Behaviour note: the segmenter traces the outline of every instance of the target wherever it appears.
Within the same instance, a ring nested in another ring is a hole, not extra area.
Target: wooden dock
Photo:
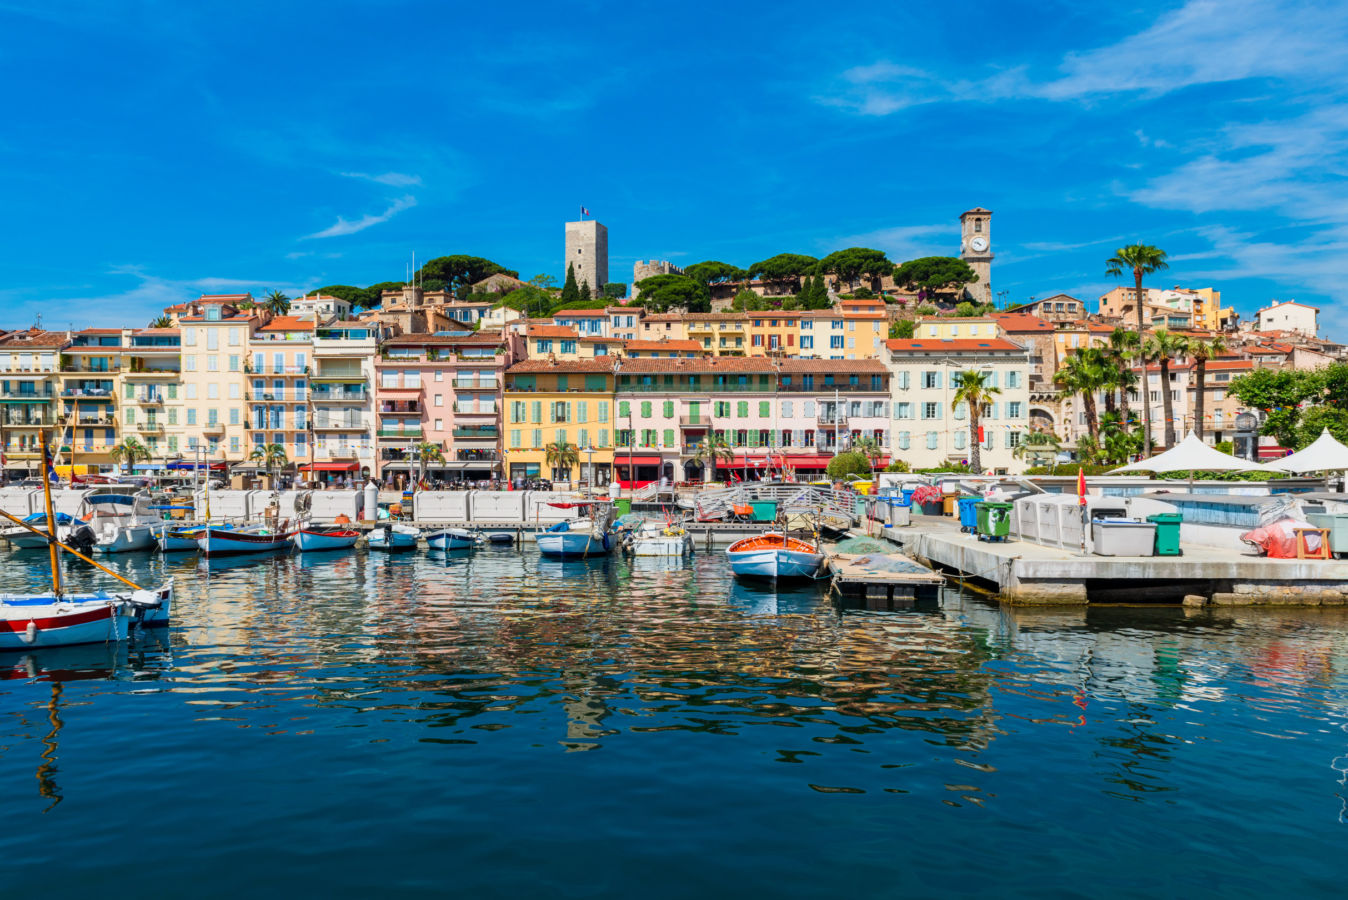
[[[900,554],[851,554],[839,553],[829,556],[828,565],[833,578],[833,588],[843,597],[861,597],[868,609],[889,609],[913,605],[918,600],[936,596],[944,580],[941,575]]]

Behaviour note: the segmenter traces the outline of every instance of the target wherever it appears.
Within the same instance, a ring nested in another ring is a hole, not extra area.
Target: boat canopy
[[[134,496],[121,494],[98,494],[86,498],[86,502],[93,504],[126,505],[134,505],[136,501]]]
[[[24,522],[30,524],[46,522],[46,516],[45,511],[31,514],[23,519]],[[59,512],[55,514],[56,516],[56,521],[58,525],[67,525],[71,524],[75,521],[73,517],[66,513]]]

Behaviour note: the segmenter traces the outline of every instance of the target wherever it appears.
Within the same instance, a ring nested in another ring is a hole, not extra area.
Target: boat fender
[[[36,641],[39,631],[35,621],[30,620],[21,638],[26,643],[31,644]]]

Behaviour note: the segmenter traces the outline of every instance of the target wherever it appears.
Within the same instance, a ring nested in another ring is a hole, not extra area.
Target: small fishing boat
[[[148,509],[146,496],[142,491],[134,494],[118,493],[96,494],[85,499],[94,511],[88,523],[95,534],[94,552],[104,554],[152,550],[155,546],[154,529],[160,522]]]
[[[485,541],[480,533],[459,528],[447,528],[425,534],[429,549],[446,551],[474,549]]]
[[[202,534],[197,543],[200,551],[207,558],[271,552],[289,548],[293,533],[283,529],[250,528],[244,529],[229,529],[213,526],[202,529]]]
[[[57,512],[55,516],[57,523],[57,539],[84,552],[88,552],[95,542],[94,530],[86,523],[66,513]],[[47,539],[22,527],[16,527],[5,531],[4,536],[16,550],[47,549]],[[46,514],[38,512],[25,517],[22,521],[40,530],[46,530]]]
[[[161,552],[196,552],[199,548],[199,541],[204,535],[205,526],[199,525],[177,526],[170,523],[164,523],[157,528],[155,532],[156,542]],[[232,530],[234,526],[222,524],[211,527],[224,530]]]
[[[348,528],[311,526],[301,528],[295,533],[294,542],[297,549],[301,552],[317,552],[347,549],[353,547],[360,537],[360,532]]]
[[[561,521],[538,534],[536,541],[540,553],[546,556],[580,558],[608,555],[617,543],[616,535],[613,529],[613,507],[611,503],[600,501],[549,503],[548,505],[564,509],[587,508],[589,514],[588,518]]]
[[[493,532],[486,536],[487,542],[493,545],[513,545],[515,541],[515,534],[508,532]]]
[[[813,578],[821,568],[825,558],[816,543],[775,532],[768,532],[758,536],[742,539],[732,544],[726,552],[735,576],[778,579],[803,578]]]
[[[52,588],[50,592],[0,596],[0,650],[15,650],[120,641],[125,640],[132,627],[167,624],[173,591],[172,579],[156,590],[145,590],[81,552],[59,541],[49,482],[44,482],[46,538],[49,553]],[[130,593],[69,594],[63,588],[60,565],[60,550],[65,550],[88,562],[132,588]],[[0,516],[33,533],[38,530],[1,510]],[[47,468],[51,465],[45,433],[40,435],[42,456]]]
[[[376,527],[369,534],[367,542],[368,549],[392,552],[399,552],[417,549],[421,533],[418,528],[403,524],[386,522]]]
[[[628,542],[631,552],[635,556],[680,557],[693,553],[693,539],[682,526],[676,523],[646,522],[630,536]]]

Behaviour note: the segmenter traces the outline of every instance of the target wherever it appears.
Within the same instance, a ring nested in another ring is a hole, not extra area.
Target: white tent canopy
[[[1226,454],[1206,444],[1192,430],[1179,444],[1167,451],[1156,456],[1123,466],[1111,471],[1110,475],[1134,472],[1145,472],[1164,473],[1180,471],[1250,471],[1277,474],[1282,473],[1263,465]]]
[[[1270,461],[1269,466],[1283,471],[1299,473],[1344,470],[1348,470],[1348,447],[1334,438],[1326,428],[1312,444],[1303,449],[1284,458]]]

